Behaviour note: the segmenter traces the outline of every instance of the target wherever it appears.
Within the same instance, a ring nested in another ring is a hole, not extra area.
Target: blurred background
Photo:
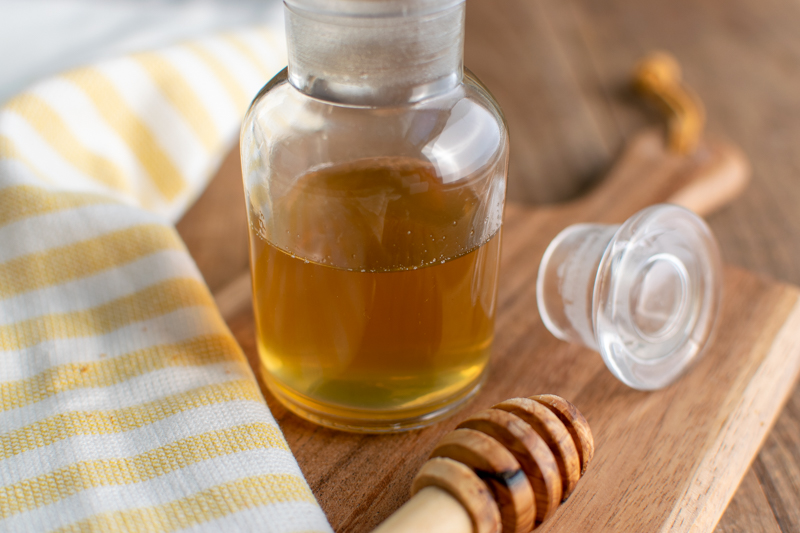
[[[753,165],[753,183],[742,197],[709,219],[728,261],[800,285],[800,92],[800,3],[766,0],[761,2],[658,0],[592,2],[588,1],[506,0],[499,2],[468,1],[466,63],[490,87],[506,113],[513,141],[509,199],[528,202],[551,202],[574,196],[604,173],[627,139],[644,126],[659,124],[659,118],[630,93],[628,82],[633,66],[651,50],[664,49],[674,54],[681,64],[685,80],[696,90],[708,109],[708,134],[726,138],[743,149]]]
[[[206,34],[249,25],[266,24],[281,32],[284,26],[281,0],[0,0],[0,104],[41,78],[72,68],[135,51],[148,50]]]
[[[562,201],[585,192],[608,170],[628,139],[645,126],[661,125],[662,120],[631,94],[628,84],[632,68],[646,53],[659,48],[673,53],[683,67],[684,78],[706,103],[709,135],[725,138],[742,148],[753,166],[753,180],[744,195],[709,218],[727,262],[800,286],[800,2],[787,0],[710,0],[706,1],[674,0],[468,0],[466,63],[492,90],[507,115],[512,141],[508,201],[532,205]],[[279,0],[0,0],[0,103],[37,80],[63,70],[133,51],[157,48],[173,42],[244,25],[265,24],[282,31],[282,9]],[[721,532],[800,532],[800,391],[795,391],[716,531]],[[207,194],[222,194],[220,186],[213,183]],[[238,156],[233,152],[226,165],[238,165]]]

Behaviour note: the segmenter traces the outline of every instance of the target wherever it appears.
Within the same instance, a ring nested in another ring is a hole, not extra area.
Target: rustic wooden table
[[[556,201],[575,195],[603,173],[628,137],[655,118],[634,102],[625,85],[633,64],[649,51],[662,48],[673,53],[682,64],[685,78],[706,102],[709,132],[728,138],[743,149],[753,165],[753,183],[741,198],[709,218],[727,262],[800,285],[800,118],[800,4],[783,0],[745,1],[642,0],[593,2],[589,0],[508,0],[488,2],[468,2],[466,63],[492,90],[506,113],[512,137],[512,155],[508,198],[529,203]],[[796,389],[719,524],[717,532],[800,532],[800,388]]]
[[[531,203],[561,200],[579,192],[607,167],[626,140],[644,124],[655,120],[632,101],[625,84],[634,63],[653,48],[672,52],[683,65],[684,76],[706,102],[709,132],[726,137],[743,148],[753,166],[753,183],[741,198],[709,218],[727,262],[800,285],[800,29],[800,4],[783,0],[743,1],[642,0],[593,2],[589,0],[505,0],[468,2],[466,63],[493,91],[507,115],[512,138],[512,157],[508,198]],[[796,389],[717,528],[717,532],[800,532],[800,389]]]
[[[727,1],[650,0],[593,2],[589,0],[472,0],[468,3],[466,63],[492,90],[506,113],[513,140],[508,200],[532,205],[569,199],[585,190],[609,167],[627,139],[644,126],[660,120],[633,99],[626,85],[633,64],[649,51],[662,48],[673,53],[683,65],[685,78],[706,102],[709,131],[740,146],[753,164],[753,182],[742,197],[709,218],[727,262],[800,285],[800,149],[800,3],[785,0]],[[800,532],[800,387],[792,395],[719,524],[717,532]],[[238,159],[233,152],[204,196],[178,226],[213,291],[222,288],[247,268],[246,232],[230,233],[231,226],[244,227],[244,210],[240,207],[219,214],[232,219],[221,223],[207,217],[211,206],[242,206]]]

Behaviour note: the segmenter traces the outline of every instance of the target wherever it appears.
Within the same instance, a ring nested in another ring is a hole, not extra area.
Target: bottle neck
[[[451,90],[461,83],[463,67],[464,0],[418,0],[414,1],[380,0],[342,0],[330,3],[340,8],[337,12],[315,8],[315,0],[285,0],[286,24],[289,63],[288,68],[289,81],[296,88],[311,97],[350,105],[385,106],[408,104]]]

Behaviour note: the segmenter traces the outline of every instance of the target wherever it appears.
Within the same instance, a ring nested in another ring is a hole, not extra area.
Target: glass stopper
[[[577,224],[566,228],[550,243],[542,259],[537,278],[537,304],[544,324],[553,335],[566,341],[578,343],[600,352],[607,366],[618,379],[635,389],[650,390],[662,388],[673,382],[690,364],[699,359],[710,338],[719,309],[721,292],[721,261],[717,243],[706,223],[691,211],[675,205],[661,204],[642,209],[621,225]]]

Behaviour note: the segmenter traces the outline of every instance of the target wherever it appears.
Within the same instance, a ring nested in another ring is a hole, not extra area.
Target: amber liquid
[[[431,421],[468,396],[479,385],[487,365],[493,334],[500,240],[499,232],[474,247],[459,246],[476,234],[469,205],[477,205],[468,186],[442,185],[431,168],[405,159],[363,161],[313,172],[297,180],[275,208],[278,223],[266,228],[276,243],[263,239],[264,227],[251,230],[252,270],[259,353],[268,384],[277,397],[297,413],[321,423],[349,429],[377,431],[417,427]],[[293,239],[292,248],[281,249],[281,237]],[[445,251],[460,249],[462,253],[447,257]]]

